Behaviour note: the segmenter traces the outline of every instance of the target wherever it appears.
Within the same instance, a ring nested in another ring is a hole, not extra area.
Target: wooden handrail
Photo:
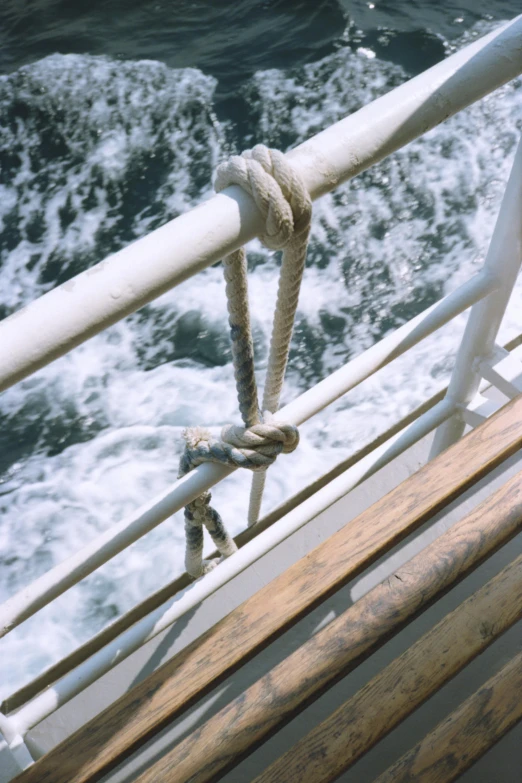
[[[297,780],[301,783],[329,783],[349,768],[378,742],[522,617],[522,555],[461,604],[389,665],[259,776],[253,783],[278,783]],[[149,771],[155,770],[156,777],[140,776],[135,783],[186,782],[189,777],[161,776],[157,767],[163,759]],[[218,776],[210,777],[193,776],[190,783],[219,780]]]
[[[504,407],[495,415],[352,521],[257,593],[108,708],[16,778],[17,783],[93,783],[204,695],[319,604],[412,532],[433,515],[520,448],[522,444],[522,396]]]
[[[424,783],[451,783],[470,767],[522,719],[522,652],[512,659],[474,694],[463,703],[421,741],[380,776],[374,783],[407,783],[415,779]]]
[[[139,779],[139,783],[167,780],[171,783],[206,783],[216,780],[245,756],[280,729],[328,688],[356,666],[469,573],[501,545],[522,529],[522,473],[518,473],[509,483],[396,572],[393,577],[372,590],[224,708],[195,733],[188,737]],[[302,770],[296,766],[289,771],[280,768],[269,782],[302,780]],[[306,780],[315,781],[317,770]]]

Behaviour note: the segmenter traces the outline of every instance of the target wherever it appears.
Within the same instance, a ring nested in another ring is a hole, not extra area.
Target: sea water
[[[209,67],[176,67],[162,51],[141,60],[128,53],[56,53],[35,58],[16,46],[0,77],[0,314],[1,318],[211,195],[214,166],[227,155],[258,142],[287,149],[408,79],[415,68],[404,56],[388,56],[394,30],[366,32],[346,18],[334,46],[321,39],[289,64],[277,63],[277,51],[250,56],[238,82],[228,61],[219,62],[219,36],[215,34]],[[0,602],[8,598],[175,481],[183,427],[199,424],[218,427],[239,420],[229,345],[222,267],[215,265],[0,395]],[[468,279],[483,262],[522,125],[522,80],[518,78],[317,202],[283,399],[286,403]],[[184,523],[180,512],[0,641],[0,696],[5,696],[183,571]],[[263,510],[271,508],[387,428],[447,382],[464,320],[463,316],[301,427],[301,446],[268,474]],[[253,241],[249,248],[249,281],[258,377],[263,384],[280,258]],[[238,472],[214,490],[215,502],[232,534],[245,527],[250,475]],[[460,36],[416,34],[418,61],[427,40],[436,60],[495,28],[498,20],[474,20]],[[522,286],[518,286],[501,335],[503,339],[522,331]]]

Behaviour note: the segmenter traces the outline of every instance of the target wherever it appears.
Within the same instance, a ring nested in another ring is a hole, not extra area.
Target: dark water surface
[[[341,44],[348,22],[360,30],[359,45],[372,47],[378,56],[400,64],[410,72],[421,71],[445,55],[440,36],[451,39],[481,20],[500,20],[512,18],[521,10],[519,0],[425,0],[371,3],[360,0],[221,0],[172,1],[162,0],[24,0],[3,0],[0,9],[0,72],[8,72],[53,53],[104,54],[117,59],[156,59],[173,68],[195,67],[219,79],[218,95],[230,95],[240,83],[260,69],[296,67],[320,59]]]

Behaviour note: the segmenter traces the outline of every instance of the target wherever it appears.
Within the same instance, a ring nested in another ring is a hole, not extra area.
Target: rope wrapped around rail
[[[240,411],[245,427],[230,425],[223,428],[220,440],[214,438],[202,427],[188,428],[184,434],[186,445],[180,463],[179,476],[183,476],[199,464],[209,461],[247,468],[254,471],[248,519],[249,525],[255,524],[259,516],[266,470],[281,452],[288,453],[297,448],[299,436],[295,426],[278,421],[273,415],[279,406],[308,244],[312,207],[311,198],[302,181],[281,152],[259,145],[239,156],[234,156],[218,167],[214,187],[218,193],[231,185],[239,185],[252,197],[264,218],[266,227],[260,239],[268,249],[283,250],[283,254],[262,406],[260,411],[254,367],[254,355],[248,298],[246,253],[243,247],[224,258],[224,268],[234,371]],[[206,492],[185,507],[186,554],[185,565],[190,576],[198,577],[212,569],[218,561],[203,561],[203,527],[207,528],[221,555],[227,557],[237,549],[220,516],[210,505],[211,493]]]

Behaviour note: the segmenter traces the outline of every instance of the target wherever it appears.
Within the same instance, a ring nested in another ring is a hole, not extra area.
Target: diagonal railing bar
[[[164,612],[175,596],[185,590],[193,581],[187,572],[183,572],[165,585],[123,614],[66,656],[44,670],[33,679],[5,698],[0,704],[0,713],[9,714],[23,705],[109,643],[133,625],[161,607]],[[284,516],[295,509],[340,475],[356,465],[410,425],[444,398],[447,386],[445,386],[363,446],[340,461],[310,484],[306,485],[289,497],[263,517],[253,526],[247,527],[234,537],[235,544],[240,548],[277,522]],[[219,551],[215,550],[207,556],[211,559],[219,557]]]
[[[61,678],[143,618],[162,606],[165,612],[169,602],[192,582],[192,578],[184,572],[115,620],[68,655],[46,669],[32,680],[5,698],[0,705],[0,711],[7,715],[22,706],[46,688]],[[447,383],[433,395],[355,452],[344,458],[312,482],[299,490],[261,518],[257,524],[240,532],[234,539],[237,546],[242,547],[314,495],[334,480],[367,457],[375,456],[377,448],[390,443],[393,436],[397,435],[444,399],[448,387]],[[522,333],[505,343],[502,347],[508,352],[513,351],[522,344]],[[481,393],[492,387],[490,382],[483,380],[480,389]],[[220,557],[216,549],[207,556],[210,558]]]

